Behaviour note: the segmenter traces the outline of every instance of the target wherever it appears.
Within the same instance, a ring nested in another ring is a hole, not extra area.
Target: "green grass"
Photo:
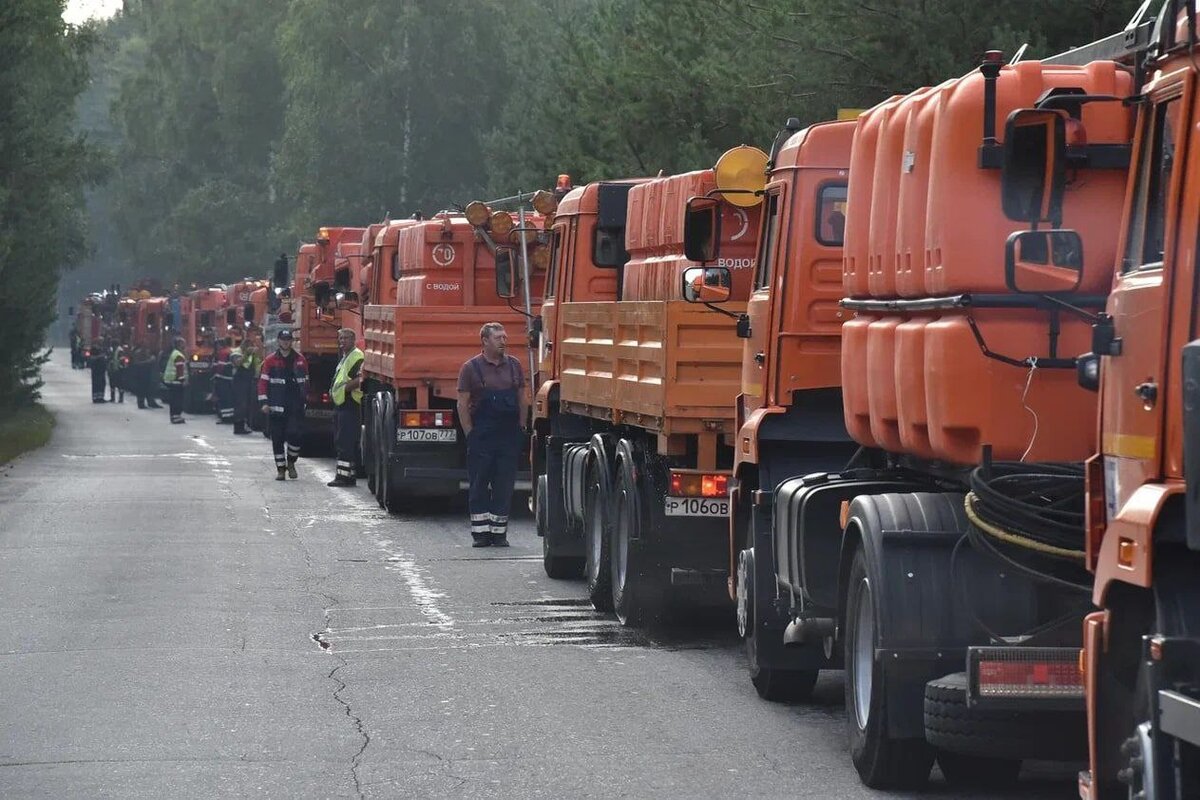
[[[0,464],[5,464],[25,452],[41,447],[49,440],[55,421],[51,412],[41,405],[35,403],[0,415]]]

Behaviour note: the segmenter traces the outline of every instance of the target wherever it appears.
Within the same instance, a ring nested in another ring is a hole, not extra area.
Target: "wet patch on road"
[[[673,651],[735,649],[739,642],[732,627],[707,621],[682,627],[676,622],[639,629],[624,627],[612,614],[596,611],[585,598],[543,599],[489,603],[497,614],[466,619],[457,618],[451,627],[429,618],[413,619],[412,607],[329,609],[326,629],[312,635],[313,640],[323,651],[340,653],[462,649],[486,647],[537,647],[568,646],[591,649],[635,648]]]

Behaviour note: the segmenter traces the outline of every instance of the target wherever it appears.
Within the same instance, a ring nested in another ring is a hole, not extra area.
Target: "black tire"
[[[584,523],[585,555],[584,575],[589,599],[597,611],[608,612],[613,611],[613,599],[611,573],[610,534],[608,498],[603,496],[599,478],[594,473],[595,465],[589,468],[584,508]]]
[[[387,455],[389,442],[385,438],[384,421],[390,408],[390,395],[381,392],[378,396],[374,425],[377,446],[375,455],[376,469],[376,478],[375,497],[380,508],[385,508],[385,489],[387,477]]]
[[[639,627],[662,616],[665,590],[660,577],[652,573],[653,566],[648,556],[643,528],[645,519],[636,468],[628,454],[618,464],[614,491],[612,533],[610,548],[612,608],[622,625],[628,627]]]
[[[845,682],[845,698],[851,757],[863,783],[872,789],[908,789],[920,787],[927,782],[935,756],[933,748],[923,739],[894,739],[888,736],[886,683],[881,669],[874,656],[878,643],[877,611],[863,553],[860,548],[854,555],[846,588],[847,596],[844,644]]]
[[[737,583],[737,612],[738,630],[745,643],[748,669],[752,684],[760,698],[773,702],[790,703],[803,702],[810,698],[819,675],[819,670],[798,670],[776,669],[759,666],[758,657],[759,642],[762,630],[755,612],[756,605],[755,586],[755,560],[754,549],[750,547],[739,552]]]
[[[384,454],[384,463],[382,493],[384,507],[389,513],[398,514],[406,510],[407,502],[410,498],[400,487],[399,481],[403,471],[403,466],[395,463],[395,458],[391,451],[394,446],[396,433],[395,426],[395,416],[389,401],[388,412],[381,423]]]
[[[968,707],[967,701],[968,679],[966,673],[955,673],[928,682],[925,687],[924,718],[926,738],[937,750],[948,781],[955,781],[945,767],[944,753],[970,767],[972,757],[979,763],[972,770],[996,769],[1000,777],[1011,769],[1014,779],[1023,758],[1066,761],[1086,758],[1085,720],[1079,712],[1022,712]],[[1008,761],[1010,766],[987,766],[989,761]],[[965,769],[957,774],[965,774],[971,770]]]
[[[583,559],[576,556],[564,556],[554,553],[552,547],[552,537],[549,530],[549,515],[546,503],[550,502],[548,495],[548,476],[543,474],[538,476],[536,490],[533,497],[535,522],[538,534],[542,541],[542,553],[544,570],[547,576],[556,580],[570,580],[580,578],[583,567]]]

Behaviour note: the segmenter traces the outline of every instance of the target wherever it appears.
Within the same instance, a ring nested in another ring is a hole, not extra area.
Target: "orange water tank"
[[[900,297],[913,298],[925,296],[925,242],[927,206],[933,137],[940,95],[955,83],[951,81],[932,89],[915,94],[903,105],[903,112],[907,117],[904,128],[903,152],[898,177],[897,226],[895,242],[895,275],[896,292]]]
[[[996,460],[1019,460],[1028,450],[1028,461],[1080,461],[1090,456],[1094,448],[1097,396],[1077,386],[1075,370],[1055,369],[1033,369],[1011,366],[983,356],[964,313],[955,313],[929,323],[925,330],[926,401],[931,445],[938,457],[956,463],[979,463],[982,444],[991,444]],[[1047,327],[1044,313],[1028,310],[976,310],[971,312],[985,340],[995,351],[1018,357],[1046,350]],[[1083,321],[1064,317],[1059,344],[1062,353],[1083,353],[1090,348],[1090,326]]]
[[[869,278],[868,274],[870,217],[875,176],[875,162],[881,127],[884,121],[886,109],[901,98],[896,96],[865,112],[858,118],[851,151],[843,257],[843,285],[847,297],[869,297]]]
[[[892,298],[896,294],[895,271],[896,211],[899,187],[898,179],[903,158],[903,148],[906,117],[902,110],[908,98],[904,97],[884,104],[878,112],[881,116],[879,137],[876,148],[868,232],[868,287],[870,296],[878,298]]]
[[[713,170],[709,169],[656,179],[633,187],[629,192],[626,235],[626,247],[631,257],[623,269],[622,298],[628,300],[680,300],[683,271],[697,265],[683,255],[683,225],[686,203],[690,198],[705,195],[715,188]],[[720,258],[715,265],[730,268],[732,276],[731,301],[748,300],[752,287],[761,207],[741,208],[724,202],[721,206],[721,227]]]
[[[844,418],[848,432],[855,441],[866,447],[877,447],[878,443],[872,432],[867,368],[868,332],[874,317],[864,314],[857,314],[842,325],[841,366]]]
[[[901,450],[925,458],[934,458],[936,454],[930,440],[927,402],[926,398],[925,331],[930,319],[918,318],[908,320],[896,328],[896,358],[895,369],[896,377],[897,419]]]
[[[872,438],[882,447],[890,451],[902,450],[897,405],[896,329],[905,321],[900,316],[888,316],[874,321],[869,325],[867,335],[866,362],[868,397]]]
[[[979,148],[983,133],[984,77],[977,70],[939,92],[927,208],[925,287],[928,295],[944,295],[966,292],[1006,292],[1003,264],[1005,242],[1009,234],[1028,226],[1006,219],[1000,203],[1000,170],[978,168]],[[1064,198],[1064,225],[1078,230],[1086,243],[1083,292],[1104,294],[1109,288],[1124,197],[1125,175],[1121,170],[1082,169],[1071,174]],[[1111,62],[1095,62],[1084,67],[1047,65],[1032,60],[1001,68],[996,87],[997,136],[1003,138],[1003,123],[1014,109],[1031,107],[1050,89],[1077,89],[1089,95],[1129,96],[1132,88],[1131,76]],[[1113,144],[1129,142],[1132,116],[1120,103],[1084,104],[1082,116],[1088,144]]]

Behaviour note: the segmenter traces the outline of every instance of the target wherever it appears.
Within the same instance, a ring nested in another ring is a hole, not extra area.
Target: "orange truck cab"
[[[218,339],[224,340],[227,333],[227,324],[225,316],[227,301],[226,290],[223,286],[193,290],[179,299],[180,303],[181,334],[186,342],[185,356],[189,362],[188,384],[185,395],[185,409],[190,413],[200,413],[209,408],[207,399],[213,389],[213,376],[218,348]]]
[[[308,361],[309,377],[305,414],[310,433],[332,434],[334,408],[330,393],[334,373],[339,359],[337,333],[343,327],[356,329],[361,323],[358,295],[358,253],[348,258],[350,248],[357,250],[364,228],[338,227],[321,227],[315,243],[303,244],[296,257],[296,273],[292,291],[293,325],[297,327],[296,346]]]
[[[1079,368],[1079,384],[1099,393],[1099,423],[1086,473],[1086,518],[1082,528],[1084,564],[1095,576],[1089,597],[1098,609],[1085,619],[1080,663],[1086,688],[1089,767],[1078,778],[1082,800],[1125,798],[1172,800],[1200,797],[1200,335],[1197,329],[1197,281],[1194,250],[1200,227],[1200,148],[1191,136],[1200,126],[1197,56],[1200,52],[1192,10],[1180,0],[1169,0],[1142,12],[1121,33],[1046,61],[1056,64],[1078,64],[1100,58],[1088,68],[1119,66],[1146,80],[1132,89],[1136,96],[1131,163],[1121,218],[1111,226],[1120,234],[1114,257],[1094,266],[1087,256],[1082,278],[1071,274],[1070,253],[1098,250],[1108,257],[1107,236],[1081,227],[1058,197],[1058,187],[1069,184],[1075,121],[1060,110],[1042,105],[1029,113],[1029,147],[1014,173],[1029,176],[1026,185],[1014,178],[1012,194],[1026,199],[1053,228],[1037,233],[1056,244],[1017,264],[1030,295],[1046,291],[1045,282],[1112,283],[1105,310],[1094,319],[1090,351]],[[1095,132],[1085,113],[1086,137],[1091,142]],[[1100,97],[1083,108],[1106,104]]]
[[[133,333],[135,328],[136,318],[137,299],[132,296],[125,296],[118,300],[115,321],[115,336],[119,345],[126,347],[131,346]]]
[[[238,348],[251,330],[256,328],[261,337],[261,330],[266,314],[266,293],[268,281],[246,277],[239,281],[228,286],[226,290],[226,305],[224,313],[224,336],[229,339],[231,346]],[[261,291],[261,308],[257,307],[255,295]]]
[[[479,329],[487,322],[498,321],[507,327],[511,352],[525,362],[524,318],[500,292],[497,268],[510,280],[518,256],[507,238],[507,229],[516,227],[516,215],[498,211],[488,216],[485,227],[478,229],[464,216],[445,212],[427,220],[398,220],[379,227],[371,253],[371,303],[362,310],[365,345],[362,456],[370,486],[381,506],[393,511],[409,508],[422,497],[455,495],[466,485],[466,444],[456,414],[458,374],[462,365],[480,351]],[[531,272],[531,291],[540,298],[545,272]],[[529,215],[530,226],[543,224],[540,216]],[[528,473],[518,475],[518,487],[528,484]],[[530,249],[534,252],[549,246],[535,241]]]
[[[765,501],[780,482],[799,474],[836,471],[847,465],[858,446],[848,435],[843,420],[840,367],[842,263],[851,145],[856,125],[852,121],[822,123],[800,131],[798,121],[790,120],[776,140],[767,170],[758,169],[757,185],[762,191],[762,214],[747,312],[737,332],[742,339],[740,391],[734,406],[737,423],[726,558],[729,565],[729,590],[737,605],[737,624],[746,644],[751,679],[760,696],[776,701],[806,696],[820,669],[837,664],[821,647],[798,647],[784,643],[784,633],[791,620],[776,604],[772,533],[775,521],[775,505]],[[731,259],[724,246],[713,248],[711,203],[692,201],[687,222],[688,246],[697,261],[713,262],[720,272]]]
[[[800,319],[841,321],[840,378],[843,425],[859,449],[841,468],[816,470],[808,463],[737,490],[733,531],[747,504],[753,534],[740,545],[736,589],[751,674],[760,693],[774,700],[808,695],[820,668],[844,667],[850,755],[863,782],[873,788],[913,787],[926,781],[936,758],[950,784],[1014,782],[1025,758],[1070,760],[1082,756],[1084,703],[1077,658],[1088,586],[1082,538],[1083,461],[1090,453],[1097,410],[1096,396],[1076,384],[1077,358],[1088,350],[1089,315],[1102,306],[1109,283],[1102,267],[1114,257],[1129,151],[1131,75],[1111,63],[1080,66],[1005,61],[991,52],[981,67],[962,77],[887,100],[856,118],[847,165],[840,310],[821,297],[783,288],[783,314],[795,303]],[[1090,237],[1087,251],[1020,225],[1037,212],[1035,183],[1015,169],[1035,133],[1016,111],[1040,103],[1059,108],[1072,122],[1073,180],[1044,193],[1061,199],[1061,215]],[[1083,280],[1048,282],[1051,295],[1031,295],[1020,288],[1040,256],[1046,273],[1061,260]],[[806,664],[755,661],[764,636],[809,658]],[[812,199],[807,225],[790,224],[780,235],[812,239],[822,204]],[[749,456],[765,443],[762,426],[738,445]],[[816,339],[796,346],[822,375]],[[793,459],[825,448],[787,447]],[[1115,99],[1105,104],[1077,100],[1102,96]]]
[[[667,604],[726,605],[728,486],[733,465],[734,401],[741,384],[741,347],[732,334],[737,311],[743,311],[751,290],[759,208],[753,195],[744,206],[716,200],[721,243],[732,266],[713,286],[683,253],[685,206],[690,196],[711,194],[717,183],[712,168],[653,180],[594,183],[568,192],[557,206],[551,233],[554,248],[539,334],[540,373],[534,409],[533,465],[535,476],[535,511],[547,575],[561,579],[583,573],[595,608],[614,612],[629,626],[658,616]],[[724,312],[678,299],[685,282],[736,310]]]
[[[134,346],[156,357],[161,353],[165,345],[170,345],[166,335],[170,325],[170,310],[167,297],[149,297],[138,300],[135,316],[135,329],[131,338]]]

